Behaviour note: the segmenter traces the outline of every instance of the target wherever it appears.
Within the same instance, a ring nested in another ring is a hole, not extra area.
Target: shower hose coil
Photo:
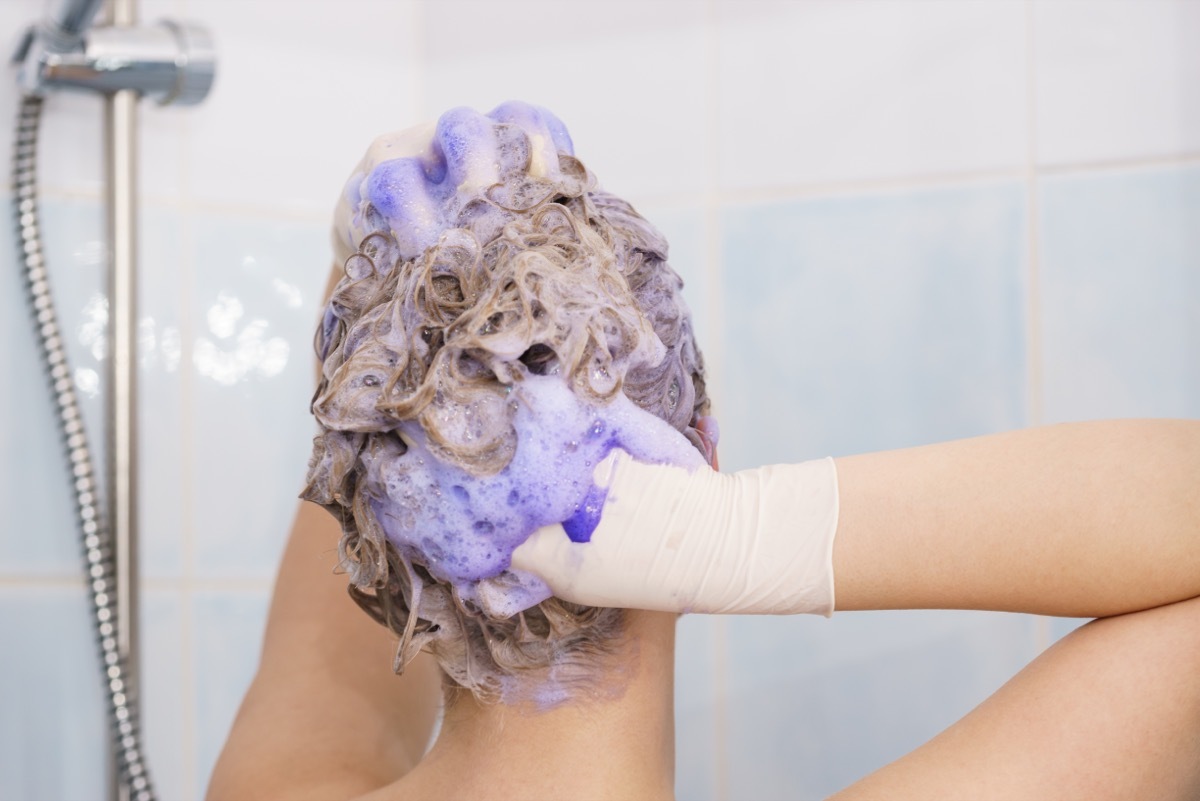
[[[135,801],[153,801],[155,796],[142,749],[137,703],[128,684],[129,664],[118,646],[115,565],[110,535],[100,508],[94,465],[68,365],[65,344],[51,297],[40,232],[36,182],[36,150],[43,98],[30,94],[21,100],[14,144],[13,172],[15,225],[28,296],[54,398],[55,408],[70,472],[96,635],[103,668],[111,739],[122,781],[129,789],[129,797]]]

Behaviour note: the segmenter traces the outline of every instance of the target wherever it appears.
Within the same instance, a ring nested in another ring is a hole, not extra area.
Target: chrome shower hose
[[[14,210],[19,259],[23,267],[30,306],[38,333],[44,362],[48,373],[72,482],[93,615],[106,689],[112,741],[122,781],[129,789],[129,797],[135,801],[153,801],[155,796],[141,744],[138,708],[127,684],[129,668],[118,646],[115,569],[110,537],[100,509],[92,457],[67,361],[65,345],[51,297],[38,220],[36,177],[36,150],[43,98],[30,95],[23,97],[18,115],[13,157]]]

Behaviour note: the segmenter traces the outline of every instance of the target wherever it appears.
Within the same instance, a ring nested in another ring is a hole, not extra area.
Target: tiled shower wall
[[[198,799],[254,664],[275,563],[295,506],[309,445],[310,335],[329,262],[327,219],[342,181],[372,137],[465,104],[484,110],[510,97],[548,105],[569,124],[579,153],[608,188],[628,197],[669,235],[708,358],[726,468],[916,444],[1056,421],[1111,416],[1200,416],[1200,2],[1157,0],[1009,0],[472,2],[156,0],[142,4],[142,18],[191,17],[212,27],[222,52],[217,88],[200,109],[142,109],[141,453],[143,690],[150,758],[164,799]],[[841,615],[826,619],[684,618],[679,653],[679,795],[685,799],[818,798],[917,745],[973,706],[1072,624],[1013,615],[916,612]],[[100,692],[61,457],[13,256],[0,282],[4,348],[0,350],[0,504],[8,518],[0,533],[0,799],[100,799],[104,770]],[[99,439],[98,399],[103,353],[100,103],[92,97],[51,97],[42,144],[43,208],[51,268],[93,439]],[[39,0],[8,0],[0,5],[0,31],[15,32],[44,11]],[[0,81],[0,111],[15,113],[15,89]]]

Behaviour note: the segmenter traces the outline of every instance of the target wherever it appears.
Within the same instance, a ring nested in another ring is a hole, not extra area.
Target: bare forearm
[[[838,459],[841,512],[834,552],[837,609],[977,608],[1073,616],[1105,616],[1148,608],[1200,595],[1200,423],[1189,421],[1116,421],[1059,425],[899,451]]]
[[[209,798],[326,798],[355,796],[398,778],[418,761],[431,733],[440,695],[438,672],[428,657],[419,656],[399,678],[391,673],[394,638],[360,611],[346,594],[347,577],[334,574],[339,527],[326,511],[305,503],[297,516],[277,580],[259,671],[244,701],[213,776]]]

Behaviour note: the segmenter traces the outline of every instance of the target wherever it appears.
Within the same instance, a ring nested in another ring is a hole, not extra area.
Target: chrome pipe
[[[139,92],[123,87],[104,96],[104,153],[107,256],[106,285],[108,301],[108,355],[106,391],[106,437],[107,518],[114,549],[118,648],[127,667],[127,693],[137,700],[140,670],[139,633],[140,629],[137,496],[138,479],[137,464],[137,130]],[[83,53],[92,48],[92,41],[105,31],[133,31],[137,21],[136,0],[110,0],[106,26],[89,31]],[[132,795],[128,776],[121,776],[121,757],[115,752],[110,755],[111,799],[131,801]]]
[[[118,633],[118,646],[128,665],[128,693],[137,693],[140,658],[139,642],[137,489],[138,485],[136,421],[137,417],[137,283],[136,174],[137,92],[124,90],[105,97],[105,156],[107,207],[109,330],[106,445],[109,525],[115,547]],[[121,798],[127,798],[127,788],[122,784]]]

